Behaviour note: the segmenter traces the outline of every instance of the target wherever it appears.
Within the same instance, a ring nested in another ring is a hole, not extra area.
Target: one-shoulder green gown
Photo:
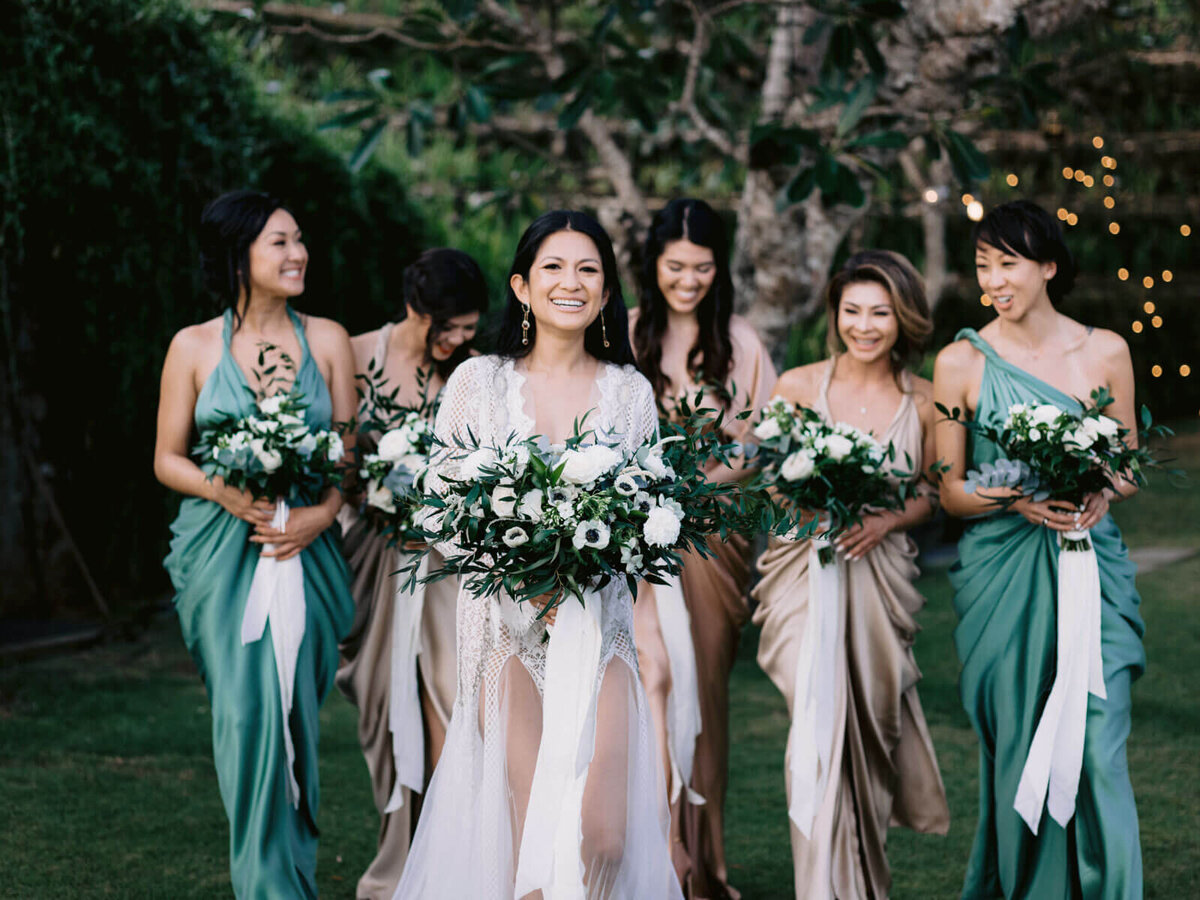
[[[183,636],[204,680],[212,708],[214,757],[221,795],[230,824],[230,861],[233,890],[239,899],[316,898],[318,708],[334,682],[338,661],[338,639],[348,631],[354,615],[348,572],[339,545],[340,529],[327,529],[302,552],[307,623],[296,667],[293,706],[288,723],[296,750],[295,772],[302,791],[298,810],[289,803],[281,705],[269,625],[261,640],[242,647],[239,630],[260,545],[249,543],[252,527],[213,502],[190,496],[182,500],[165,566],[177,591],[175,601]],[[255,404],[243,374],[230,353],[231,313],[225,312],[223,357],[200,391],[193,416],[201,433],[228,415],[241,416],[251,413]],[[303,353],[295,382],[309,403],[304,415],[311,428],[329,428],[333,407],[327,387],[311,355],[299,317],[288,309]],[[290,506],[305,501],[292,497]]]
[[[1136,810],[1124,749],[1130,729],[1130,685],[1144,671],[1143,630],[1134,580],[1135,569],[1111,515],[1090,530],[1099,568],[1102,595],[1101,634],[1106,700],[1089,695],[1082,771],[1074,818],[1063,829],[1045,811],[1036,837],[1013,808],[1017,785],[1056,670],[1056,588],[1058,552],[1056,533],[1014,514],[994,514],[971,522],[959,544],[959,559],[950,571],[959,621],[954,638],[962,667],[959,693],[981,744],[980,817],[962,894],[964,900],[990,898],[1140,900],[1144,892]],[[1002,420],[1013,403],[1039,402],[1078,412],[1078,401],[1001,358],[973,329],[958,332],[986,356],[975,418]],[[971,463],[974,468],[1001,455],[994,443],[972,440]]]

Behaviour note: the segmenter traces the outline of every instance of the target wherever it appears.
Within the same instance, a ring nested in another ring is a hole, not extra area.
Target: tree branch
[[[708,16],[698,8],[694,0],[688,0],[687,4],[693,19],[694,27],[683,88],[676,107],[686,113],[703,137],[724,155],[744,163],[749,153],[744,146],[736,147],[727,135],[708,121],[699,110],[695,98],[695,91],[703,56],[708,45]]]

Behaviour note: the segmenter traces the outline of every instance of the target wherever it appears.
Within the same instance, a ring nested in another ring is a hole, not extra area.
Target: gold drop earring
[[[606,326],[604,318],[604,311],[602,307],[600,319],[601,319],[602,332],[603,346],[608,349],[610,346],[606,331]]]
[[[530,321],[529,314],[530,308],[528,304],[522,304],[524,309],[522,323],[522,337],[521,341],[523,345],[528,345],[528,333],[530,326]]]

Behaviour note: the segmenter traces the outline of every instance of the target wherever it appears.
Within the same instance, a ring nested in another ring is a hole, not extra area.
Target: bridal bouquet
[[[981,488],[1009,487],[1038,501],[1049,499],[1061,500],[1079,508],[1085,496],[1112,486],[1115,472],[1140,485],[1145,483],[1144,469],[1158,464],[1147,449],[1127,447],[1125,439],[1131,431],[1102,411],[1114,401],[1105,387],[1091,392],[1091,405],[1080,402],[1081,412],[1068,412],[1053,404],[1020,403],[1012,405],[1002,423],[965,421],[960,410],[937,406],[942,414],[968,428],[974,435],[994,443],[1004,455],[994,463],[985,463],[967,473],[965,489],[970,494]],[[1164,427],[1152,425],[1149,412],[1144,406],[1141,414],[1146,435],[1170,434]],[[1065,540],[1064,548],[1085,550],[1088,546],[1086,538]]]
[[[307,405],[299,393],[279,393],[258,399],[256,413],[240,418],[231,417],[204,431],[193,453],[211,472],[210,477],[220,475],[228,486],[247,491],[257,498],[285,498],[298,489],[316,497],[326,486],[338,481],[344,448],[341,436],[334,430],[312,430],[302,415]]]
[[[753,433],[759,442],[760,474],[757,485],[772,487],[781,494],[799,511],[819,511],[828,515],[832,529],[843,528],[860,519],[865,509],[900,509],[913,489],[909,481],[913,473],[890,468],[895,452],[890,445],[885,448],[869,434],[844,423],[829,424],[814,410],[792,404],[781,398],[775,398],[763,411]],[[901,479],[899,487],[888,479],[889,473]],[[823,553],[832,554],[832,548],[824,547]],[[811,522],[806,533],[811,534],[814,526]]]
[[[518,602],[551,593],[547,610],[570,595],[582,600],[586,590],[597,590],[615,579],[624,579],[634,593],[639,579],[658,584],[681,569],[680,551],[690,547],[708,556],[706,537],[751,516],[745,509],[730,515],[721,499],[733,495],[733,486],[710,484],[703,475],[704,447],[723,455],[733,449],[712,436],[678,432],[647,442],[628,455],[605,443],[583,443],[590,433],[577,429],[559,452],[542,449],[536,439],[510,440],[499,446],[481,446],[473,442],[446,449],[452,461],[437,492],[425,495],[425,504],[433,508],[423,524],[428,541],[447,545],[444,570],[429,575],[461,574],[472,592],[488,596],[503,590]]]

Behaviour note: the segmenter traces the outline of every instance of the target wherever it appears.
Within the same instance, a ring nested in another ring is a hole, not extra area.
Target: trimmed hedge
[[[306,294],[296,303],[302,310],[337,318],[357,332],[394,315],[400,293],[400,270],[422,250],[428,230],[395,176],[376,166],[352,176],[341,159],[304,128],[270,108],[270,98],[259,95],[228,44],[207,27],[206,17],[175,0],[0,0],[0,188],[4,195],[0,239],[0,311],[3,315],[7,419],[17,411],[51,480],[58,503],[101,587],[128,613],[168,587],[161,566],[174,504],[153,478],[151,465],[159,375],[167,344],[174,331],[217,312],[201,289],[195,233],[204,203],[225,189],[259,186],[285,199],[297,214],[312,256]],[[30,523],[29,509],[39,508],[22,479],[26,547],[0,546],[7,571],[34,549],[43,559],[58,535],[39,512]],[[0,612],[12,614],[33,599],[6,591]],[[7,539],[21,504],[12,502],[1,514]],[[0,431],[9,447],[14,423]]]

